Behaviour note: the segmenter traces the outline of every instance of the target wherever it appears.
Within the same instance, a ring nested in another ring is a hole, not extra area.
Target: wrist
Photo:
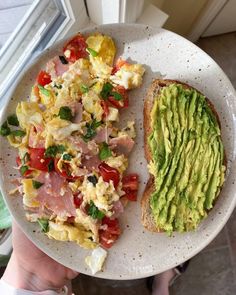
[[[55,290],[47,280],[38,277],[37,274],[29,270],[25,269],[24,265],[25,264],[20,262],[14,254],[14,250],[13,252],[6,269],[2,278],[6,282],[15,288],[20,289],[31,290],[29,291],[39,292],[47,290]]]

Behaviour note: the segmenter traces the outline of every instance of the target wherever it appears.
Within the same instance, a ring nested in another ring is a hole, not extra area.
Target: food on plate
[[[194,230],[207,215],[214,205],[224,182],[226,167],[226,159],[221,134],[219,118],[211,102],[201,93],[187,84],[172,80],[154,80],[148,92],[144,107],[145,153],[150,174],[150,178],[147,184],[141,201],[142,209],[142,223],[149,231],[164,231],[170,234],[174,231],[183,232]]]
[[[131,64],[121,58],[114,63],[116,52],[115,43],[111,37],[98,33],[87,36],[79,34],[70,39],[64,46],[61,54],[49,60],[44,68],[40,71],[32,88],[29,100],[18,103],[15,114],[10,115],[1,127],[0,134],[7,137],[11,145],[18,149],[17,166],[21,176],[18,180],[18,190],[22,196],[27,219],[31,222],[38,222],[43,232],[50,238],[62,241],[72,241],[87,249],[92,249],[101,246],[107,249],[111,247],[121,234],[118,216],[123,212],[125,203],[136,200],[138,188],[138,174],[126,174],[129,154],[134,146],[135,132],[135,121],[130,121],[122,128],[117,127],[120,112],[129,106],[128,90],[141,86],[144,69],[141,64]]]

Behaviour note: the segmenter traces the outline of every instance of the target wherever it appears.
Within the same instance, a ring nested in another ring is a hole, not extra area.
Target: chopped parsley
[[[93,202],[90,202],[89,208],[88,211],[88,215],[90,215],[93,219],[97,219],[101,220],[105,215],[104,213],[97,208]]]
[[[64,106],[60,108],[58,115],[61,119],[71,121],[73,117],[71,109],[67,106]]]
[[[28,152],[26,152],[23,157],[22,160],[23,165],[24,164],[28,162],[30,160],[30,156]]]
[[[44,152],[45,157],[49,158],[50,157],[55,157],[57,154],[58,153],[62,154],[66,149],[64,145],[53,145],[49,147],[48,147],[45,152],[45,154]]]
[[[26,132],[22,130],[14,130],[9,133],[14,136],[22,137],[26,135]]]
[[[68,62],[64,56],[59,56],[59,58],[62,64],[68,64]]]
[[[95,175],[91,175],[87,177],[88,181],[90,181],[95,187],[98,181],[97,177]]]
[[[29,169],[27,165],[24,165],[20,167],[20,172],[23,177],[24,175],[26,172],[26,171],[30,170]]]
[[[3,123],[0,129],[0,135],[2,136],[6,136],[10,135],[11,131],[8,125],[7,121]]]
[[[13,126],[17,126],[18,127],[19,126],[19,122],[17,117],[16,114],[14,114],[9,116],[8,115],[7,120],[8,124]]]
[[[48,172],[50,172],[54,170],[54,161],[51,159],[47,167],[48,168]]]
[[[45,183],[38,182],[40,181],[32,180],[32,182],[33,188],[38,189]]]
[[[50,91],[44,88],[42,85],[38,84],[38,87],[41,93],[47,96],[50,96]]]
[[[63,160],[70,161],[71,161],[71,160],[73,156],[70,154],[63,154]]]
[[[86,142],[87,142],[91,139],[97,134],[96,132],[96,128],[97,128],[101,125],[101,121],[98,121],[97,123],[96,119],[92,119],[94,120],[90,123],[86,123],[86,126],[87,130],[86,134],[82,136],[83,140]]]
[[[80,89],[81,87],[81,92],[83,93],[87,93],[89,91],[89,87],[84,84],[81,84]]]
[[[37,220],[40,226],[42,231],[46,233],[47,231],[48,233],[49,228],[49,224],[48,219],[42,218],[38,218],[38,220]]]
[[[112,91],[114,87],[113,86],[111,83],[107,82],[103,85],[102,91],[100,93],[101,97],[105,100],[106,100],[111,96],[116,100],[118,101],[124,99],[124,98],[119,92],[113,91]]]
[[[107,143],[105,142],[103,142],[100,149],[99,154],[99,156],[100,160],[104,160],[113,155],[112,154],[112,153]]]
[[[91,48],[87,47],[86,50],[86,51],[94,57],[96,57],[98,54],[98,52]]]

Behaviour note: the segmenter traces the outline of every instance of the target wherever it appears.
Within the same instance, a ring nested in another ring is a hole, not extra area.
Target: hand
[[[13,251],[12,255],[5,272],[3,278],[7,283],[17,288],[29,290],[33,291],[56,290],[60,289],[70,280],[76,277],[78,273],[58,263],[44,253],[35,246],[24,234],[20,229],[17,224],[13,221],[12,232],[13,230],[12,239],[13,247]]]

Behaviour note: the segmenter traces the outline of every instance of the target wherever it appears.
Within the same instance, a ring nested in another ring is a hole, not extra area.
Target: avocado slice
[[[151,113],[151,127],[152,131],[148,139],[148,144],[153,158],[149,164],[149,172],[154,176],[155,182],[155,190],[152,194],[150,200],[150,207],[157,227],[170,233],[174,231],[183,232],[194,230],[212,207],[219,193],[225,177],[224,154],[224,149],[220,134],[220,127],[214,114],[208,104],[205,97],[194,89],[184,87],[181,84],[173,83],[162,88],[154,101]]]

